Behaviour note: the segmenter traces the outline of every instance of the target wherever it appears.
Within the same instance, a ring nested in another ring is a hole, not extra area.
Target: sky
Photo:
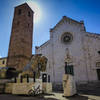
[[[34,24],[33,29],[33,45],[32,49],[33,55],[35,52],[35,46],[39,46],[48,40],[49,40],[50,36],[49,32],[50,30],[50,28],[52,28],[61,20],[63,16],[66,16],[78,21],[83,20],[84,20],[85,25],[86,29],[87,32],[100,33],[100,0],[0,0],[0,57],[6,57],[8,54],[9,43],[10,39],[12,23],[14,11],[14,7],[20,4],[27,2],[29,3],[31,8],[34,10],[37,15],[38,13],[37,20]],[[36,6],[38,10],[35,10],[34,6],[35,8]],[[31,3],[37,4],[33,6],[33,5]]]

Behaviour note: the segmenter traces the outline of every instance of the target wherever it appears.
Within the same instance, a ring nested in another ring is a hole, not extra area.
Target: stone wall
[[[15,83],[6,83],[5,86],[5,93],[10,94],[12,93],[13,84]]]
[[[12,94],[20,94],[18,95],[23,94],[28,94],[29,90],[33,89],[32,88],[33,85],[34,87],[34,83],[13,83]]]
[[[7,58],[5,56],[4,58],[0,58],[0,67],[6,67],[7,62]]]

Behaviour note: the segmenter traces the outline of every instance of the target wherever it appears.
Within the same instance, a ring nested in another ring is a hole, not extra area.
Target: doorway
[[[100,69],[97,69],[97,72],[98,80],[100,80]]]

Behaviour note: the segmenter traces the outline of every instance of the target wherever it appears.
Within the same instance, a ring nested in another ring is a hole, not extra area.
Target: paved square
[[[34,97],[26,96],[22,95],[24,96],[15,95],[7,94],[0,94],[0,100],[100,100],[100,96],[98,95],[99,96],[93,95],[91,95],[79,94],[72,97],[68,97],[68,98],[63,97],[63,94],[61,93],[54,93],[54,92],[50,95],[39,95]]]

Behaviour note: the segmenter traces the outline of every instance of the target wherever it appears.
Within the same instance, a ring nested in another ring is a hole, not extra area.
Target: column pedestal
[[[68,74],[64,74],[63,77],[63,84],[64,96],[72,96],[76,94],[76,92],[77,94],[76,87],[75,83],[74,78],[72,75]]]

